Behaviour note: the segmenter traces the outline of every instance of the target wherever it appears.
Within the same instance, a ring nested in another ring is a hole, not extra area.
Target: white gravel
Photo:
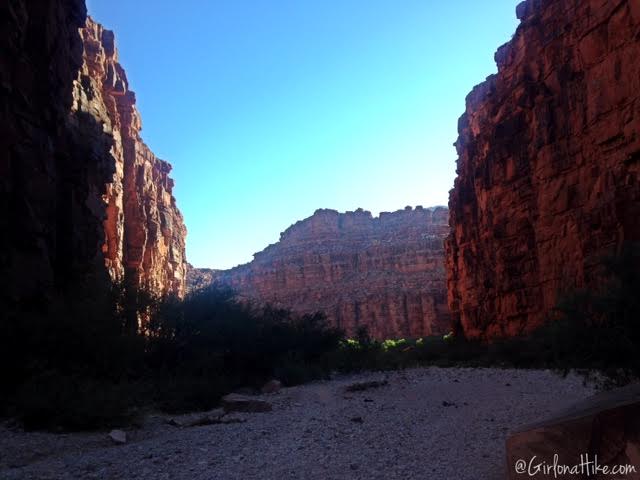
[[[573,375],[563,378],[549,371],[456,368],[442,369],[433,367],[394,372],[343,376],[334,380],[285,389],[277,393],[260,397],[272,402],[273,412],[241,415],[248,420],[244,423],[183,428],[166,425],[161,417],[151,417],[141,429],[127,431],[129,442],[124,445],[113,445],[106,432],[65,435],[14,431],[6,427],[0,428],[0,479],[150,479],[228,480],[271,479],[366,479],[497,480],[505,477],[505,440],[509,430],[544,417],[594,393],[593,387],[583,385],[582,379]],[[346,393],[344,388],[355,382],[387,379],[388,385],[360,392]]]

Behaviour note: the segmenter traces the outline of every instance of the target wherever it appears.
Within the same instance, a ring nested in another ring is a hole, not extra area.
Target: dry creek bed
[[[505,477],[505,439],[509,432],[519,426],[545,417],[593,394],[595,389],[573,374],[562,377],[550,371],[429,367],[402,371],[341,376],[332,380],[288,388],[256,398],[272,405],[272,412],[235,413],[222,417],[225,421],[198,426],[170,425],[168,415],[149,415],[140,429],[126,429],[127,443],[118,445],[108,437],[108,432],[57,434],[18,431],[5,425],[0,428],[0,479],[93,479],[195,480],[304,479],[416,479],[497,480]],[[380,382],[371,388],[348,388],[363,382]]]

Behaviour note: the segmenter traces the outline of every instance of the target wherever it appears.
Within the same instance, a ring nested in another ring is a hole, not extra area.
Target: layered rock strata
[[[75,85],[73,111],[87,113],[97,120],[113,139],[110,154],[115,163],[115,171],[103,196],[106,206],[106,218],[103,223],[105,235],[102,250],[109,273],[114,280],[124,278],[126,283],[156,294],[185,294],[186,266],[185,246],[186,230],[183,219],[172,193],[174,182],[169,176],[172,165],[156,157],[140,137],[142,125],[136,106],[135,94],[130,90],[125,72],[119,63],[114,41],[114,34],[89,18],[81,32],[84,48],[84,63],[78,80]]]
[[[452,232],[447,241],[448,300],[457,329],[469,337],[511,336],[531,331],[543,323],[561,295],[580,288],[598,288],[602,282],[602,258],[620,250],[623,245],[640,239],[640,3],[633,0],[529,0],[518,5],[517,14],[521,22],[512,40],[498,49],[495,57],[499,71],[473,90],[467,98],[467,108],[459,123],[457,177],[449,202]]]
[[[360,326],[365,326],[371,336],[379,339],[422,336],[446,333],[450,328],[446,302],[443,241],[448,232],[447,209],[442,207],[431,209],[408,207],[403,210],[373,218],[371,213],[360,209],[354,212],[341,213],[331,210],[318,210],[310,217],[295,224],[282,233],[279,242],[256,254],[252,262],[226,271],[209,273],[219,282],[235,289],[245,298],[288,308],[298,313],[325,312],[330,323],[354,335]]]
[[[171,193],[172,184],[167,163],[157,159],[139,138],[140,122],[135,107],[135,96],[129,91],[125,74],[118,62],[112,34],[87,18],[83,0],[70,0],[66,2],[13,0],[0,5],[0,17],[3,27],[0,34],[0,193],[0,299],[11,304],[24,303],[89,276],[101,282],[120,281],[158,293],[183,294],[186,265],[184,251],[185,228]]]

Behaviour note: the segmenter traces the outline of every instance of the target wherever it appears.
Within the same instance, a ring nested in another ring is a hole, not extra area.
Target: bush
[[[190,295],[183,301],[172,299],[159,300],[139,292],[127,292],[119,286],[104,295],[94,294],[102,290],[77,287],[70,296],[62,295],[51,303],[34,304],[35,308],[17,309],[7,320],[0,323],[1,370],[3,375],[1,408],[4,413],[18,416],[28,428],[90,429],[122,423],[139,406],[153,406],[172,412],[213,408],[223,395],[239,387],[260,387],[266,380],[276,377],[290,385],[324,377],[330,369],[328,354],[337,349],[343,333],[328,327],[323,315],[297,316],[286,310],[271,307],[257,308],[234,301],[234,291],[212,287]]]
[[[640,375],[640,306],[639,289],[640,257],[637,247],[603,263],[609,276],[598,291],[582,291],[563,296],[548,324],[528,337],[501,340],[486,344],[452,336],[377,341],[370,338],[365,327],[358,330],[355,338],[345,339],[341,331],[328,327],[323,314],[297,316],[286,310],[269,306],[260,308],[237,302],[231,290],[211,287],[189,295],[184,301],[155,298],[117,286],[106,292],[95,285],[80,285],[54,299],[42,298],[5,309],[0,328],[0,413],[15,415],[29,428],[90,429],[120,424],[130,419],[137,408],[149,406],[175,412],[212,408],[224,394],[240,387],[259,388],[267,379],[278,378],[287,386],[327,377],[333,371],[390,370],[422,365],[455,366],[500,366],[504,367],[602,370],[614,385]]]
[[[214,287],[200,290],[187,297],[184,302],[164,305],[150,327],[149,361],[153,369],[170,372],[173,377],[187,377],[192,386],[203,385],[214,380],[224,385],[218,392],[244,386],[258,387],[268,379],[275,377],[290,385],[323,377],[329,368],[327,354],[336,349],[342,337],[342,332],[327,327],[325,317],[321,314],[297,316],[286,310],[269,306],[257,308],[234,301],[234,291]],[[205,408],[210,400],[199,402],[186,402],[184,406]],[[167,405],[168,398],[163,399],[165,407],[178,409],[181,402],[176,395],[174,405]]]
[[[548,360],[560,368],[582,368],[599,370],[609,377],[611,383],[625,383],[629,378],[640,376],[640,358],[637,354],[640,348],[640,248],[637,244],[625,247],[620,255],[609,257],[602,262],[604,269],[604,280],[599,289],[576,291],[563,296],[547,326],[535,333],[532,340],[546,355]]]

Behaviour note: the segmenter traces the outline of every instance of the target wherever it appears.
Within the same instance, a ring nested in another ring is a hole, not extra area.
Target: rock
[[[640,242],[640,47],[638,36],[640,16],[636,2],[527,0],[518,6],[519,26],[512,40],[497,51],[498,73],[473,89],[467,98],[466,111],[459,121],[457,176],[449,201],[451,233],[446,243],[448,300],[456,332],[471,338],[509,337],[528,333],[543,324],[558,299],[558,293],[603,285],[602,258],[621,249],[623,242]]]
[[[213,284],[222,271],[208,268],[197,268],[189,263],[187,265],[187,288],[191,291],[197,291],[203,289]]]
[[[247,418],[240,416],[232,414],[227,414],[221,418],[215,423],[226,424],[243,423],[247,422]]]
[[[141,121],[135,107],[135,95],[129,90],[126,75],[119,62],[112,33],[87,18],[84,1],[16,0],[3,10],[3,32],[0,38],[0,49],[3,53],[0,95],[0,204],[8,207],[0,217],[0,234],[0,303],[15,304],[43,297],[47,303],[52,292],[90,278],[106,289],[110,282],[123,280],[128,284],[157,293],[184,294],[186,266],[184,247],[186,231],[172,193],[169,164],[156,158],[140,138]]]
[[[346,392],[359,392],[382,387],[388,385],[388,381],[384,380],[380,381],[357,382],[347,386],[345,389]]]
[[[269,380],[262,388],[261,391],[264,394],[268,394],[275,393],[281,390],[282,388],[282,383],[278,380]]]
[[[222,424],[244,423],[248,420],[246,418],[235,415],[230,415],[225,413],[224,409],[217,409],[207,413],[199,414],[192,414],[173,417],[166,421],[170,425],[185,428],[199,426]]]
[[[640,385],[636,384],[624,388],[600,394],[584,401],[546,420],[520,428],[509,436],[506,443],[508,479],[518,479],[524,477],[536,479],[549,478],[549,475],[535,472],[535,465],[545,462],[549,465],[554,465],[554,456],[558,455],[557,464],[571,466],[586,462],[596,462],[602,466],[614,466],[633,465],[637,471],[617,476],[615,478],[640,479]],[[572,478],[588,478],[597,476],[592,473],[588,476],[584,470],[581,475]],[[531,464],[533,475],[528,474]]]
[[[233,393],[227,395],[222,399],[221,403],[225,412],[248,412],[252,413],[261,412],[268,412],[272,410],[271,404],[263,400],[256,398]]]
[[[216,409],[211,410],[205,414],[209,417],[218,418],[224,415],[224,409],[220,408],[216,408]]]
[[[119,62],[113,34],[89,18],[81,31],[84,47],[84,63],[78,84],[79,91],[76,95],[77,108],[82,111],[96,111],[100,121],[110,126],[114,142],[112,158],[115,172],[107,189],[105,231],[105,239],[102,249],[110,276],[115,280],[125,279],[126,284],[133,285],[156,295],[174,294],[180,297],[185,293],[187,267],[185,249],[186,228],[172,193],[173,181],[169,176],[171,165],[155,156],[140,137],[141,119],[136,107],[136,96],[129,88],[126,74]]]
[[[183,427],[187,427],[200,426],[218,423],[225,413],[223,409],[219,408],[220,409],[215,409],[208,412],[183,415],[173,417],[167,420],[167,423],[174,426]]]
[[[125,444],[127,441],[127,437],[126,432],[122,431],[124,430],[118,430],[116,429],[111,431],[108,435],[109,437],[114,443],[119,444]]]
[[[392,213],[382,213],[376,218],[361,209],[354,212],[340,213],[333,210],[317,210],[314,215],[293,225],[281,234],[280,241],[255,254],[252,262],[227,271],[189,270],[190,284],[199,289],[206,279],[229,286],[240,293],[240,298],[248,301],[273,304],[301,314],[325,313],[330,324],[344,329],[351,336],[356,334],[359,325],[367,326],[370,336],[378,339],[408,337],[412,338],[450,332],[450,324],[446,300],[443,241],[449,231],[446,207],[429,208],[409,208]]]

